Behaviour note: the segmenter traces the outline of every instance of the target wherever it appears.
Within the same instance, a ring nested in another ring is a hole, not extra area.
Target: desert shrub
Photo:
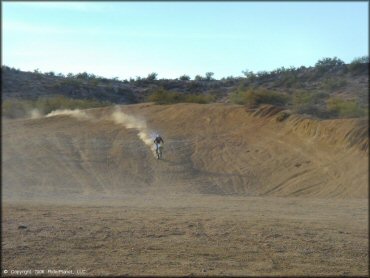
[[[157,78],[158,74],[154,72],[153,72],[149,74],[148,75],[146,78],[147,81],[155,81]]]
[[[242,105],[246,104],[246,92],[244,91],[238,90],[230,95],[230,101],[235,104],[239,104]]]
[[[99,81],[96,79],[94,79],[90,81],[90,84],[93,86],[98,86],[99,85]]]
[[[257,78],[257,76],[254,72],[247,69],[244,71],[242,71],[242,72],[247,80],[250,82],[254,82]]]
[[[79,87],[83,85],[83,81],[78,79],[70,78],[66,78],[56,84],[59,84],[59,87],[66,86],[68,86]]]
[[[297,85],[298,81],[299,81],[296,75],[291,73],[288,73],[284,74],[284,77],[282,81],[282,84],[286,86],[284,87],[290,88],[296,85]]]
[[[75,78],[79,79],[88,80],[89,78],[89,74],[86,72],[81,72],[83,73],[79,73],[75,75]]]
[[[195,81],[210,81],[215,79],[213,77],[214,73],[212,72],[206,72],[205,75],[206,76],[196,75],[194,78]]]
[[[48,72],[46,72],[45,75],[54,77],[57,75],[52,71]]]
[[[353,59],[351,63],[352,64],[368,64],[369,62],[369,57],[367,56],[361,56],[363,57],[358,57]]]
[[[157,104],[167,104],[177,102],[180,98],[180,94],[178,93],[173,93],[162,89],[156,91],[150,95],[149,94],[148,101],[154,102]]]
[[[215,88],[217,89],[212,89],[207,91],[206,94],[213,97],[213,100],[211,101],[215,101],[215,100],[223,98],[225,95],[224,91],[220,88]]]
[[[97,79],[98,80],[102,79],[102,77],[97,76],[94,74],[89,73],[85,72],[81,72],[83,73],[78,73],[74,75],[74,74],[71,73],[67,74],[67,78],[71,78],[83,80],[89,81],[87,80],[93,80]],[[110,79],[113,80],[115,79]]]
[[[349,71],[353,74],[357,74],[365,72],[368,70],[369,62],[369,57],[367,56],[363,56],[361,57],[355,58],[348,66]]]
[[[200,75],[196,75],[194,79],[194,80],[199,81],[203,81],[206,79]]]
[[[238,84],[238,83],[247,82],[248,79],[244,79],[244,80],[240,78],[232,76],[227,76],[226,78],[224,77],[220,79],[222,86],[232,86]],[[216,84],[217,86],[217,83]]]
[[[330,114],[335,117],[351,118],[354,117],[361,117],[366,115],[366,109],[362,108],[355,100],[346,100],[339,98],[338,98],[332,97],[334,98],[330,98],[327,102],[327,109]]]
[[[329,94],[324,92],[318,91],[307,91],[301,90],[296,92],[295,92],[293,96],[293,104],[297,105],[301,104],[312,103],[317,104],[321,101],[327,99],[329,96]]]
[[[176,92],[172,92],[164,90],[165,89],[160,89],[155,92],[148,97],[148,101],[154,102],[157,104],[164,104],[185,103],[196,103],[205,104],[214,101],[214,97],[210,95],[190,94],[185,94]]]
[[[185,87],[187,91],[192,92],[201,91],[203,87],[202,83],[197,81],[191,81],[190,83],[189,81]]]
[[[111,103],[106,101],[100,101],[92,99],[75,99],[69,98],[62,96],[56,96],[49,98],[41,98],[36,101],[33,105],[41,112],[45,114],[49,113],[54,110],[59,109],[83,109],[99,107],[111,105]]]
[[[320,72],[322,72],[334,69],[344,65],[344,62],[336,57],[332,58],[324,58],[320,60],[315,64],[315,68]]]
[[[258,79],[262,79],[262,80],[270,77],[271,76],[270,72],[266,71],[258,71],[256,75]]]
[[[53,97],[47,97],[40,98],[36,100],[27,100],[9,99],[2,102],[2,113],[3,117],[10,118],[20,118],[29,116],[31,111],[36,108],[41,114],[47,114],[55,110],[60,109],[84,109],[111,105],[111,103],[105,101],[103,102],[95,100],[81,99],[73,99],[62,96],[57,96]]]
[[[251,76],[255,76],[255,74],[253,73],[254,72],[247,69],[243,71],[242,72],[245,77],[246,78],[250,78]]]
[[[292,108],[294,112],[301,114],[308,114],[320,117],[323,117],[325,113],[325,108],[321,108],[326,106],[325,105],[325,101],[329,96],[329,94],[321,92],[303,91],[298,91],[293,94],[292,103]]]
[[[264,89],[249,89],[246,93],[246,105],[249,106],[257,106],[261,104],[269,104],[277,106],[285,106],[289,100],[289,97],[280,93],[270,92]]]
[[[232,94],[230,97],[231,102],[238,104],[243,104],[249,106],[247,107],[252,107],[257,106],[261,104],[269,104],[277,106],[284,106],[288,103],[289,99],[287,95],[280,93],[272,92],[262,88],[258,88],[254,89],[250,88],[245,91],[238,91]]]
[[[102,77],[98,77],[97,80],[100,80],[98,81],[106,84],[107,84],[111,81],[110,80],[106,78]]]
[[[328,78],[323,81],[322,88],[326,90],[331,91],[342,88],[347,85],[347,81],[344,79],[332,78]]]
[[[2,116],[6,118],[12,118],[10,119],[26,117],[28,112],[32,110],[32,102],[27,100],[7,99],[2,102]]]
[[[214,80],[213,75],[215,74],[212,72],[208,72],[204,75],[206,76],[206,80],[209,81]]]
[[[4,71],[9,71],[15,73],[19,73],[20,71],[20,69],[12,67],[6,66],[7,65],[3,65],[2,64],[1,69],[4,73]]]
[[[296,107],[296,112],[300,114],[306,114],[314,116],[321,118],[324,117],[325,111],[325,109],[321,108],[314,104],[309,103],[309,104],[302,105],[297,108]]]
[[[190,80],[190,76],[187,75],[183,75],[179,77],[179,80],[183,81],[187,81]]]
[[[186,95],[185,100],[184,102],[189,103],[193,103],[206,104],[214,101],[214,96],[210,95],[199,95],[189,94],[191,95]]]

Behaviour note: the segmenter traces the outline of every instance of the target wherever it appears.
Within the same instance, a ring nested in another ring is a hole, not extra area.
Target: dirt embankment
[[[159,132],[165,139],[164,160],[156,161],[151,150],[140,137],[140,129],[123,125],[111,118],[114,108],[103,108],[86,110],[87,118],[77,118],[70,115],[58,115],[40,119],[3,121],[3,194],[9,200],[75,200],[79,201],[118,198],[128,193],[169,194],[182,193],[227,194],[251,196],[309,197],[328,198],[366,198],[368,176],[368,121],[363,119],[329,120],[319,121],[291,116],[281,121],[281,111],[265,106],[256,111],[246,111],[242,106],[217,104],[206,105],[184,104],[161,106],[149,104],[138,104],[119,108],[126,114],[145,122],[146,137]]]
[[[39,119],[3,121],[2,160],[3,217],[2,268],[7,270],[26,269],[84,270],[87,275],[214,275],[218,276],[243,275],[343,275],[368,275],[368,216],[367,195],[368,155],[367,120],[314,121],[291,116],[284,119],[281,110],[266,106],[248,113],[242,106],[228,105],[205,105],[183,104],[164,106],[141,104],[137,105],[78,111],[59,111]],[[164,160],[156,160],[151,149],[151,136],[159,132],[165,139]]]

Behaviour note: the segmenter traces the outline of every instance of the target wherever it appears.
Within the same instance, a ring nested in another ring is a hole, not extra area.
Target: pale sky
[[[326,57],[337,57],[348,63],[354,58],[368,54],[368,2],[199,2],[20,2],[2,1],[2,64],[31,72],[37,68],[44,72],[49,71],[68,73],[87,72],[106,77],[118,77],[122,79],[139,76],[143,77],[152,72],[158,73],[158,78],[176,78],[183,74],[188,74],[192,78],[198,74],[204,76],[206,72],[214,72],[216,78],[231,76],[242,76],[242,71],[248,69],[256,72],[262,70],[272,70],[282,66],[312,66],[320,59]]]

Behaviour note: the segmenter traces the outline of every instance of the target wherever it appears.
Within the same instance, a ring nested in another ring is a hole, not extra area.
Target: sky
[[[216,79],[231,76],[243,76],[242,71],[247,69],[256,72],[264,70],[268,71],[281,67],[313,66],[318,60],[327,57],[337,57],[348,63],[357,57],[368,55],[368,16],[369,5],[367,1],[355,2],[176,2],[20,2],[2,1],[2,64],[28,71],[38,69],[43,72],[52,71],[63,74],[85,72],[110,78],[126,79],[146,76],[155,71],[159,78],[176,78],[186,73],[192,78],[196,75],[204,76],[206,72],[213,72]]]

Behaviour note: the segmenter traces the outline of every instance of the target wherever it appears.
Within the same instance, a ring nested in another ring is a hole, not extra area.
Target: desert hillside
[[[65,74],[50,72],[42,73],[38,70],[28,72],[2,65],[2,80],[3,114],[14,117],[7,107],[15,101],[26,100],[36,100],[61,96],[72,99],[89,100],[119,104],[130,104],[154,101],[157,92],[166,92],[171,97],[164,100],[170,103],[183,102],[205,102],[250,104],[251,100],[246,100],[244,94],[249,91],[256,95],[264,91],[267,95],[257,101],[260,103],[278,105],[294,110],[297,114],[308,114],[321,118],[351,117],[357,113],[327,113],[326,108],[327,103],[336,100],[352,101],[352,105],[356,105],[358,109],[368,109],[368,57],[354,59],[352,63],[346,64],[336,57],[320,59],[314,66],[308,67],[303,66],[286,68],[282,67],[269,71],[252,72],[247,70],[242,72],[243,76],[236,77],[234,76],[224,77],[218,80],[213,78],[214,73],[208,72],[204,76],[198,75],[191,79],[187,74],[174,79],[159,79],[156,73],[152,73],[147,76],[127,79],[109,78],[101,77],[91,73]],[[181,98],[189,96],[198,96],[185,99]]]
[[[369,277],[369,107],[368,5],[362,1],[339,3],[253,3],[234,1],[227,3],[160,2],[86,1],[42,3],[29,1],[4,1],[2,17],[3,61],[1,68],[1,120],[2,124],[1,193],[1,277],[67,277],[72,276],[101,277]]]
[[[3,197],[7,200],[54,200],[73,201],[115,199],[128,194],[183,194],[187,193],[229,195],[331,198],[367,198],[368,168],[368,119],[312,120],[293,115],[287,116],[280,110],[271,106],[263,106],[256,110],[246,110],[243,106],[222,104],[201,105],[197,104],[156,105],[145,103],[115,107],[90,109],[74,113],[62,113],[36,119],[3,120],[2,164],[3,174]],[[160,133],[165,139],[164,160],[156,160],[148,144],[155,133]]]

